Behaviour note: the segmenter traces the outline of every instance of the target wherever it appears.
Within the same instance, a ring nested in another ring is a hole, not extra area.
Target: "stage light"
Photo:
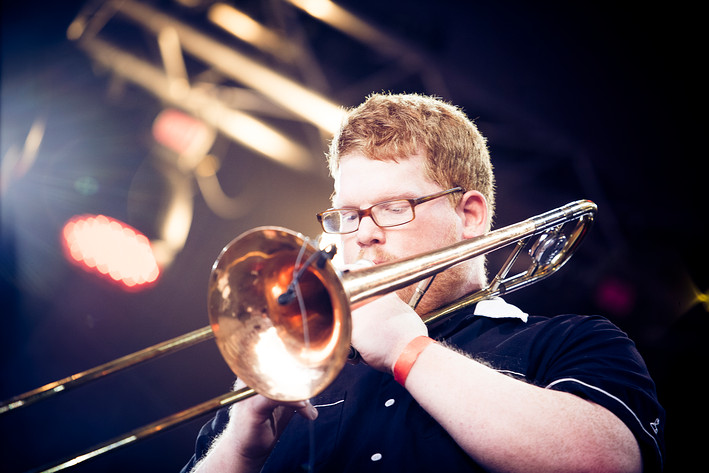
[[[190,115],[175,109],[169,108],[159,113],[153,123],[152,134],[156,142],[175,152],[182,158],[178,164],[181,170],[191,172],[209,152],[215,140],[216,132],[202,121]]]
[[[327,20],[332,21],[344,10],[340,7],[339,7],[328,0],[293,0],[291,3],[306,11],[313,16],[322,20]]]
[[[296,54],[296,50],[291,43],[282,39],[279,35],[257,22],[233,6],[222,3],[216,3],[209,8],[207,15],[208,19],[215,24],[236,37],[259,48],[277,56],[285,60],[289,60]]]
[[[408,48],[404,44],[342,7],[329,0],[287,0],[292,5],[348,35],[380,51],[399,58],[406,53]]]
[[[67,257],[71,261],[90,272],[116,282],[129,289],[139,289],[150,285],[158,279],[160,272],[148,238],[127,224],[103,215],[84,215],[74,217],[65,224],[62,231],[63,242]]]
[[[622,317],[627,316],[632,313],[636,305],[636,292],[631,284],[619,278],[610,277],[600,282],[596,290],[596,302],[600,307],[616,317]]]

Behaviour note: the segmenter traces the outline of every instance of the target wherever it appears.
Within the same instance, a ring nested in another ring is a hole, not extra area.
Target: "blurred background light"
[[[159,276],[160,271],[149,241],[145,236],[127,224],[103,215],[95,216],[77,216],[69,220],[64,226],[62,231],[63,241],[69,260],[80,265],[84,269],[119,283],[129,289],[140,289],[156,282]]]

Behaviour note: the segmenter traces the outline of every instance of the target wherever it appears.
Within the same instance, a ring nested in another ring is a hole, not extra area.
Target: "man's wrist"
[[[419,356],[430,344],[434,343],[433,339],[427,336],[422,335],[415,338],[408,343],[395,362],[392,368],[392,372],[396,381],[403,386],[404,386],[410,372]]]

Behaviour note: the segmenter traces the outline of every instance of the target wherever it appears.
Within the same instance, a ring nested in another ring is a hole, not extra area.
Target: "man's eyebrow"
[[[417,198],[419,195],[412,191],[393,191],[388,194],[384,194],[376,200],[371,202],[366,206],[374,205],[383,202],[394,200],[408,200]],[[337,195],[334,191],[331,196],[331,203],[334,208],[359,208],[359,206],[352,204],[350,205],[342,203],[337,205],[335,204],[335,200],[337,197]]]

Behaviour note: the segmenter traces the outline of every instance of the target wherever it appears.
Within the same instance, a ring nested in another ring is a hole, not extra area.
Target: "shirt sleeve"
[[[229,420],[229,410],[226,408],[218,411],[214,417],[202,427],[195,441],[195,451],[187,464],[182,468],[181,473],[187,473],[191,471],[199,460],[206,455],[215,438],[222,432]]]
[[[665,413],[657,398],[655,385],[640,354],[628,336],[606,319],[601,317],[563,316],[552,322],[551,338],[545,343],[543,336],[540,340],[547,348],[545,355],[539,355],[541,370],[538,380],[544,387],[571,393],[607,408],[625,423],[637,439],[643,456],[645,472],[662,471],[664,456],[664,435]]]

